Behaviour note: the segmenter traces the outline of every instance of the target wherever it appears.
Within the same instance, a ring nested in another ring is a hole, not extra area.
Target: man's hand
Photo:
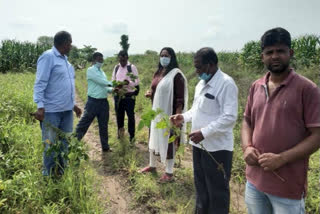
[[[112,90],[113,93],[118,93],[119,92],[119,88],[118,87],[114,87]]]
[[[170,118],[169,118],[172,124],[176,126],[177,127],[181,127],[183,122],[184,122],[184,118],[182,114],[177,114],[170,116]]]
[[[145,94],[146,99],[147,98],[151,98],[152,97],[152,93],[151,90],[148,90]]]
[[[244,152],[244,159],[247,164],[251,166],[259,166],[259,162],[258,162],[260,154],[260,152],[255,148],[251,146],[250,146],[246,148]]]
[[[41,108],[37,109],[37,110],[33,115],[37,120],[42,121],[44,120],[44,116],[45,110],[44,108]]]
[[[73,111],[75,112],[77,117],[80,118],[81,114],[82,114],[82,110],[76,105],[74,105]]]
[[[195,143],[196,144],[200,143],[204,138],[202,134],[201,130],[196,130],[198,131],[195,131],[189,134],[189,139]]]
[[[260,155],[258,159],[258,161],[261,167],[266,171],[272,171],[277,169],[284,165],[286,162],[284,158],[279,154],[269,153],[263,153],[265,154]]]

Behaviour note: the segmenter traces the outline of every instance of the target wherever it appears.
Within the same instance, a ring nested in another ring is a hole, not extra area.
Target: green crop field
[[[36,60],[42,50],[37,52],[37,46],[27,43],[4,41],[0,47],[0,74],[0,98],[0,213],[106,213],[101,204],[106,203],[98,195],[99,183],[96,179],[97,172],[90,161],[85,158],[90,149],[82,142],[73,142],[71,149],[70,164],[65,174],[59,179],[48,179],[41,176],[43,146],[41,140],[41,131],[38,123],[28,114],[37,110],[32,98],[35,76],[35,66]],[[118,142],[115,134],[116,128],[115,121],[111,120],[109,124],[110,143],[114,149],[109,163],[115,172],[121,172],[121,176],[126,180],[125,189],[129,191],[132,197],[131,204],[132,209],[140,207],[144,213],[193,213],[194,203],[194,191],[192,166],[187,164],[179,164],[179,159],[183,162],[190,162],[190,153],[187,146],[183,147],[185,151],[180,151],[175,170],[175,183],[163,184],[157,183],[158,177],[153,175],[142,175],[136,172],[144,165],[143,157],[147,151],[143,152],[140,148],[147,148],[148,131],[145,127],[136,134],[139,147],[132,149],[128,149],[128,142]],[[232,174],[232,184],[234,189],[241,189],[245,181],[244,171],[245,167],[240,146],[240,125],[247,97],[248,90],[252,82],[263,75],[264,71],[259,58],[259,42],[252,41],[247,43],[240,52],[218,52],[219,61],[219,67],[225,72],[233,77],[239,89],[239,114],[237,123],[234,130],[235,145]],[[319,37],[313,35],[296,38],[292,44],[296,54],[292,64],[298,73],[303,75],[319,85],[320,71],[319,63],[320,59]],[[147,51],[143,54],[130,56],[129,61],[137,66],[139,72],[141,92],[136,98],[136,115],[138,120],[146,109],[150,109],[151,103],[143,95],[149,87],[158,62],[158,53],[153,51]],[[306,202],[306,209],[309,214],[319,213],[320,195],[319,181],[320,175],[320,155],[319,151],[310,158],[308,180],[309,184]],[[189,107],[193,101],[194,89],[198,79],[194,72],[192,53],[177,53],[179,66],[188,79],[189,95]],[[85,73],[86,69],[76,70],[76,86],[78,95],[85,103],[87,86]],[[105,60],[103,68],[110,80],[113,68],[117,61],[116,57],[110,57]],[[231,202],[231,213],[240,213],[237,203]],[[110,112],[114,112],[112,96],[110,97]],[[18,45],[21,51],[16,52]]]

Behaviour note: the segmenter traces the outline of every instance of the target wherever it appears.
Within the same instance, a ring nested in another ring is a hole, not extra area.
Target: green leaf
[[[144,120],[141,120],[139,123],[138,127],[138,131],[140,131],[145,125]]]
[[[165,120],[163,120],[159,121],[156,125],[156,128],[161,129],[163,129],[168,128],[167,123]]]
[[[176,136],[174,135],[169,138],[169,143],[171,143],[175,141],[176,140]]]
[[[0,208],[5,205],[6,200],[7,201],[6,197],[4,200],[3,198],[0,202]]]

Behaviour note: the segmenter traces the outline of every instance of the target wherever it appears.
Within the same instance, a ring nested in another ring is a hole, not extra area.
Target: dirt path
[[[93,166],[97,172],[97,176],[96,188],[99,193],[99,197],[101,201],[105,201],[104,208],[106,214],[129,214],[146,213],[140,208],[133,208],[129,205],[132,204],[130,194],[128,191],[128,185],[124,176],[119,172],[115,172],[108,163],[111,163],[110,157],[111,159],[110,153],[102,153],[99,136],[97,132],[98,128],[96,123],[93,123],[90,127],[84,138],[89,146],[89,156]],[[231,202],[230,206],[232,211],[231,213],[235,213],[239,214],[246,213],[244,199],[244,186],[231,181],[230,184],[231,198]],[[147,165],[149,161],[148,149],[145,143],[137,143],[136,146],[138,153],[142,156],[144,165]],[[192,152],[190,148],[186,146],[185,154],[181,162],[181,167],[192,168]],[[114,111],[110,110],[110,121],[116,121]],[[163,172],[163,164],[158,161],[157,166],[159,166],[159,172]],[[79,99],[77,99],[78,105],[83,109],[85,104]],[[139,117],[137,114],[137,121],[139,121]]]
[[[244,198],[245,186],[236,182],[231,180],[230,183],[230,208],[232,212],[230,213],[243,214],[247,213],[246,211],[246,207]],[[192,150],[189,146],[185,148],[185,153],[182,159],[181,160],[181,167],[186,168],[191,168],[193,167],[192,158]],[[148,148],[144,145],[138,144],[137,147],[140,151],[140,154],[146,154],[148,155],[143,155],[143,157],[145,164],[148,164],[149,159],[148,152]],[[162,162],[161,164],[158,157],[157,166],[161,166],[159,171],[163,173],[164,172]]]
[[[84,142],[85,141],[89,147],[89,154],[90,160],[94,168],[96,169],[98,177],[97,176],[96,188],[99,193],[99,197],[101,201],[105,201],[104,207],[105,213],[109,214],[135,214],[140,212],[130,209],[130,195],[125,188],[125,181],[120,174],[115,173],[108,164],[109,163],[110,153],[102,153],[101,148],[99,136],[93,131],[98,129],[97,125],[94,122],[90,127],[84,138]],[[80,108],[84,109],[84,103],[78,97],[77,103]],[[110,119],[115,120],[112,115]]]

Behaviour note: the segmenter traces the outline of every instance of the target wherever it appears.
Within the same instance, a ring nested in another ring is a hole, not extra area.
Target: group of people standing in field
[[[251,85],[242,121],[241,134],[243,156],[246,163],[246,181],[245,200],[249,214],[300,214],[305,212],[304,200],[307,192],[307,176],[309,156],[320,148],[320,91],[316,84],[295,72],[289,63],[294,53],[291,47],[291,37],[289,32],[282,28],[274,28],[265,32],[261,38],[261,58],[267,70],[266,74]],[[165,166],[165,173],[160,177],[160,182],[174,182],[173,170],[175,153],[180,144],[186,141],[185,131],[187,121],[192,123],[189,142],[192,146],[194,178],[196,193],[195,214],[229,214],[230,194],[229,182],[231,176],[232,160],[234,143],[233,130],[238,115],[238,89],[233,79],[219,68],[218,57],[214,50],[208,47],[202,48],[195,53],[194,58],[195,73],[200,77],[195,90],[192,107],[187,108],[188,98],[188,80],[179,68],[175,52],[172,48],[166,47],[160,51],[158,67],[153,75],[150,89],[145,93],[145,97],[151,99],[153,110],[160,109],[169,116],[172,124],[181,130],[181,135],[175,139],[173,143],[168,142],[173,133],[165,134],[165,130],[156,128],[156,123],[162,119],[160,114],[151,122],[149,136],[149,165],[138,172],[143,173],[151,173],[156,171],[156,160],[158,155]],[[62,175],[67,163],[59,153],[68,152],[68,142],[63,137],[61,149],[57,154],[45,152],[57,141],[57,128],[64,133],[71,133],[73,129],[73,110],[79,118],[83,111],[75,104],[75,72],[66,55],[71,49],[72,38],[68,32],[62,31],[55,35],[53,48],[43,53],[38,59],[36,78],[34,89],[34,99],[38,109],[34,116],[41,122],[42,136],[44,144],[43,175],[48,176],[55,172]],[[139,80],[137,68],[128,61],[128,52],[120,51],[118,55],[119,64],[114,67],[112,78],[122,84],[113,85],[102,70],[103,56],[100,52],[93,53],[93,65],[87,70],[88,98],[83,114],[76,128],[76,136],[80,141],[96,116],[98,120],[102,151],[109,153],[108,134],[109,106],[107,96],[111,93],[115,94],[114,98],[119,138],[123,135],[125,111],[128,117],[128,132],[130,136],[130,143],[133,144],[135,139],[135,97],[139,92]],[[217,167],[215,160],[222,165]],[[59,156],[58,161],[53,158]]]

